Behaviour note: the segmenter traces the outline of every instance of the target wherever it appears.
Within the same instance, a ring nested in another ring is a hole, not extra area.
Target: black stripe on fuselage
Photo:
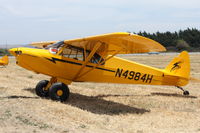
[[[80,63],[78,63],[70,61],[60,59],[52,57],[51,59],[47,58],[46,59],[54,63],[56,63],[56,61],[64,62],[67,63],[79,65],[83,65]]]
[[[83,65],[80,63],[74,62],[60,59],[52,57],[51,59],[47,58],[46,59],[54,63],[56,63],[56,61],[58,61],[72,64],[79,65]],[[116,72],[113,70],[106,69],[104,68],[96,67],[96,69],[104,70],[107,71],[112,72]],[[92,68],[94,66],[88,65],[85,66],[88,67]]]

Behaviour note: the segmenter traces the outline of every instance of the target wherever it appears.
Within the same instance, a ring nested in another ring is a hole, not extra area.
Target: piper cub
[[[17,65],[34,72],[44,74],[50,76],[51,80],[43,80],[38,83],[35,88],[36,94],[41,97],[49,97],[53,100],[62,101],[68,100],[70,92],[68,86],[73,82],[94,82],[105,83],[103,82],[112,83],[137,84],[152,85],[164,85],[175,86],[182,90],[184,95],[189,95],[189,92],[181,87],[188,84],[190,76],[190,64],[188,52],[184,51],[177,57],[173,59],[165,69],[159,69],[144,65],[117,57],[114,55],[121,54],[129,54],[140,53],[155,52],[166,51],[165,47],[155,41],[135,34],[120,32],[118,33],[113,33],[100,35],[77,39],[60,41],[37,42],[30,44],[36,48],[30,48],[22,47],[9,49],[10,53],[15,56]]]

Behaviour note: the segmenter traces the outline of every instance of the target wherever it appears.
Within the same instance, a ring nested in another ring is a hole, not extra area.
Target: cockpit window
[[[78,48],[68,45],[68,46],[64,48],[61,54],[62,56],[74,59],[84,61],[84,54],[83,49]]]
[[[77,60],[84,61],[86,60],[85,57],[87,58],[89,55],[91,51],[90,50],[86,50],[86,53],[85,53],[83,48],[75,47],[76,46],[67,45],[67,46],[63,48],[62,52],[59,54],[65,57],[70,58]],[[96,53],[95,53],[91,59],[90,60],[91,63],[99,64],[97,63],[102,62],[104,61],[102,57],[101,59],[101,56]]]
[[[104,60],[101,58],[101,56],[95,53],[91,59],[90,61],[92,63],[98,64],[99,63],[99,60],[101,63]],[[101,60],[101,61],[100,60]]]
[[[84,53],[84,49],[79,47],[76,47],[71,45],[67,45],[65,44],[64,46],[64,41],[59,41],[59,42],[49,45],[46,47],[45,48],[45,49],[49,49],[50,53],[55,54],[59,53],[61,56],[74,59],[77,60],[84,61],[86,60],[85,57],[87,58],[89,55],[91,51],[90,50],[86,50]],[[96,52],[90,60],[91,63],[93,63],[97,64],[102,62],[105,60],[98,54]]]

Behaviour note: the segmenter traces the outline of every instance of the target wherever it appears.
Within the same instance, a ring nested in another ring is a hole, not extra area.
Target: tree
[[[155,33],[148,33],[145,31],[141,32],[141,31],[137,34],[151,39],[152,39],[160,43],[167,48],[171,48],[170,49],[175,47],[180,50],[183,49],[187,50],[186,49],[191,51],[192,50],[196,50],[200,49],[200,30],[199,30],[195,28],[188,28],[185,30],[180,30],[177,32],[168,32],[170,31],[164,32],[159,32],[159,31]]]
[[[185,50],[189,50],[190,49],[190,45],[185,41],[181,39],[182,40],[177,40],[176,49],[179,51]]]

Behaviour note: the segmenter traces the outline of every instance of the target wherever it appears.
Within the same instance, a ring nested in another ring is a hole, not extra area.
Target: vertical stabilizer
[[[181,82],[180,82],[181,84],[179,85],[186,85],[188,83],[190,76],[190,61],[188,52],[184,51],[182,52],[181,52],[179,56],[174,58],[165,69],[164,71],[165,71],[171,75],[175,76],[180,77]]]

